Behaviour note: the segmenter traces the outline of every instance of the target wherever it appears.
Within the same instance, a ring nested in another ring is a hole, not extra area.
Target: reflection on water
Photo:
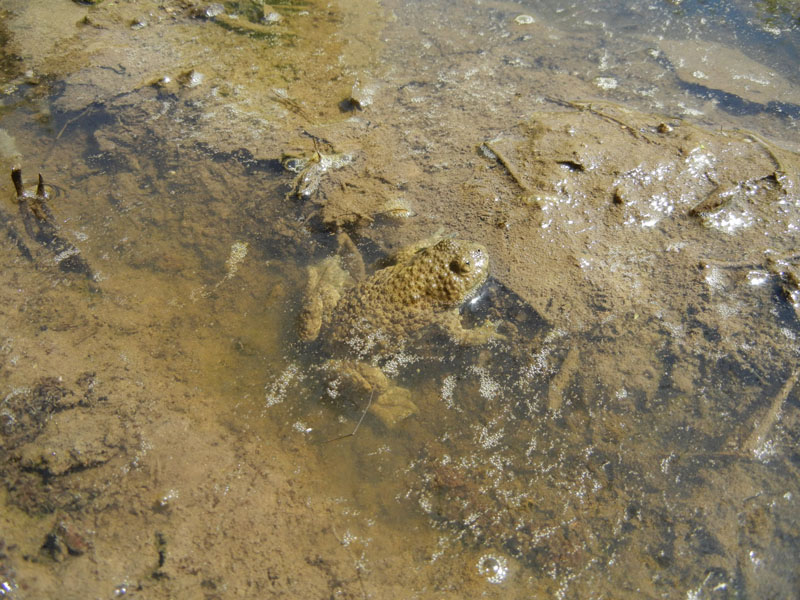
[[[638,3],[564,6],[529,2],[451,3],[185,2],[53,3],[7,1],[2,12],[0,170],[21,164],[25,188],[19,194],[8,177],[3,203],[0,353],[1,597],[76,597],[503,597],[791,597],[797,582],[798,476],[798,192],[797,13],[792,3]],[[480,243],[489,257],[489,279],[478,291],[464,283],[476,259],[430,250],[448,236]],[[62,265],[86,264],[83,275]]]

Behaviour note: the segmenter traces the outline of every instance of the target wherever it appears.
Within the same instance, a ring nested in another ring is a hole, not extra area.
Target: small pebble
[[[211,19],[224,13],[225,9],[223,5],[219,3],[214,3],[195,8],[192,12],[192,15],[197,18]]]

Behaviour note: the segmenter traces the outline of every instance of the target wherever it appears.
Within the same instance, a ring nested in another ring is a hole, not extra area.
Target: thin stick
[[[24,195],[24,189],[21,172],[21,167],[15,166],[12,170],[11,176],[15,189],[17,196],[17,200],[21,201]]]
[[[374,387],[372,390],[366,407],[354,429],[351,435],[355,435],[366,415],[371,405],[374,393]]]
[[[800,370],[795,370],[787,380],[773,400],[769,409],[744,443],[742,447],[745,452],[754,452],[758,446],[762,443],[778,419],[784,403],[787,398],[796,384],[800,375]]]
[[[355,426],[352,432],[326,441],[323,443],[328,443],[340,440],[349,437],[354,436],[358,430],[366,415],[371,405],[374,393],[374,388],[373,388],[370,395],[368,402],[359,420]]]
[[[94,110],[95,107],[94,104],[90,104],[80,113],[66,121],[56,136],[55,141],[59,140],[69,125],[80,119],[86,115],[90,112]]]
[[[506,171],[518,186],[525,192],[530,192],[530,188],[525,184],[523,180],[509,160],[499,149],[495,147],[491,141],[486,141],[482,143],[488,150],[494,154],[497,161]]]
[[[36,197],[39,199],[46,199],[46,194],[44,182],[41,173],[39,173],[38,178],[38,183],[36,191]]]
[[[621,108],[620,106],[613,103],[596,102],[568,101],[567,105],[579,110],[585,110],[601,118],[620,126],[635,138],[644,140],[650,143],[655,143],[649,137],[643,134],[627,123],[620,118],[605,112],[600,109],[595,107],[597,104],[609,106],[612,108]]]
[[[59,131],[42,161],[42,167],[46,164],[63,134],[70,125],[82,118],[88,114],[94,111],[96,107],[93,102],[77,115],[67,120]]]

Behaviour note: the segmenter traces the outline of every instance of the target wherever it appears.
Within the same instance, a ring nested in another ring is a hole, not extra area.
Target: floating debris
[[[354,156],[344,153],[334,153],[326,154],[315,150],[310,155],[297,154],[284,154],[280,161],[285,169],[297,174],[289,197],[304,200],[308,200],[318,191],[322,178],[329,170],[338,170],[352,163]]]
[[[241,263],[247,255],[248,249],[248,242],[234,242],[231,247],[230,255],[226,263],[227,272],[224,279],[229,279],[235,275]]]

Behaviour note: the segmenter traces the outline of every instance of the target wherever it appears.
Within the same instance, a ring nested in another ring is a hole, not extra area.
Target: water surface
[[[798,260],[798,8],[796,3],[691,2],[566,4],[539,2],[178,2],[80,3],[4,0],[0,30],[0,168],[21,166],[27,194],[20,203],[9,176],[4,188],[0,317],[1,461],[0,595],[11,598],[94,597],[589,598],[791,598],[798,585]],[[495,332],[466,344],[437,318],[421,336],[405,329],[374,347],[363,331],[345,339],[300,340],[296,323],[310,292],[308,275],[332,259],[364,282],[407,245],[450,236],[482,243],[490,258],[489,283],[460,307],[461,328]],[[48,198],[34,197],[40,171]]]

